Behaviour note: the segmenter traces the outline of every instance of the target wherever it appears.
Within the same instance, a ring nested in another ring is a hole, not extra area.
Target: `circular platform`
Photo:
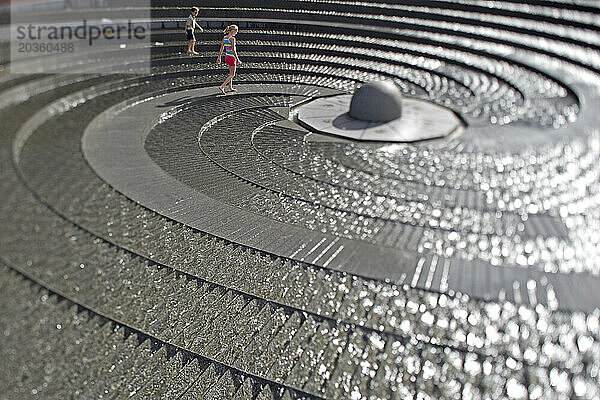
[[[298,120],[307,128],[320,133],[334,135],[355,140],[393,142],[412,142],[440,138],[447,136],[460,130],[463,126],[461,120],[449,109],[424,100],[406,98],[402,100],[402,112],[400,117],[387,122],[377,122],[352,118],[348,111],[352,100],[352,95],[341,95],[332,97],[320,98],[300,107],[298,111]]]

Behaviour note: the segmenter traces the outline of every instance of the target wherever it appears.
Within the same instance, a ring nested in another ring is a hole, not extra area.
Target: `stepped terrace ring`
[[[264,253],[332,271],[347,273],[364,278],[409,285],[414,288],[450,293],[460,292],[475,298],[495,301],[501,299],[547,305],[556,303],[565,309],[590,311],[597,308],[600,301],[591,288],[599,285],[600,277],[596,276],[562,273],[551,273],[506,263],[501,266],[495,266],[483,259],[469,259],[459,255],[442,257],[428,252],[418,252],[417,244],[425,234],[422,227],[407,222],[394,224],[391,234],[406,241],[399,245],[362,239],[359,235],[346,237],[335,233],[333,225],[324,230],[301,224],[300,220],[276,218],[255,207],[252,202],[232,203],[214,194],[220,191],[228,193],[228,181],[240,189],[255,186],[251,169],[243,172],[231,160],[243,160],[226,139],[232,139],[240,147],[251,140],[252,129],[244,122],[232,123],[241,129],[222,132],[219,126],[198,122],[198,128],[207,127],[198,140],[197,131],[186,118],[188,107],[196,122],[202,104],[205,109],[229,102],[239,108],[244,98],[260,101],[260,96],[291,95],[290,107],[305,98],[337,95],[338,91],[316,86],[292,84],[239,84],[237,94],[221,96],[216,87],[205,87],[187,90],[144,95],[119,103],[99,114],[86,128],[82,138],[82,152],[89,165],[99,177],[116,190],[137,203],[165,217],[199,231]],[[551,216],[532,216],[523,223],[525,236],[531,229],[538,236]],[[177,138],[170,127],[165,128],[166,136],[156,136],[159,129],[170,122],[183,123],[190,130]],[[256,107],[243,107],[228,113],[232,119],[222,121],[235,121],[248,111],[273,107],[273,100]],[[275,177],[284,175],[284,168],[277,173],[268,174],[272,179],[261,183],[260,192],[278,191]],[[197,168],[204,169],[213,164],[211,179],[189,180],[185,176],[204,176]],[[583,298],[571,297],[568,290],[576,279],[580,282]],[[154,146],[169,157],[160,159],[145,146],[149,139],[160,146]],[[281,115],[275,120],[286,129],[292,129],[295,124]],[[268,155],[265,163],[255,158],[256,169],[274,165]],[[260,201],[274,199],[277,203],[288,196],[283,192],[283,196],[260,197]],[[468,208],[468,197],[460,197],[455,204]],[[297,204],[287,201],[288,210],[302,210]],[[246,199],[254,198],[253,191],[240,192]],[[306,132],[297,128],[295,135],[302,137]],[[24,139],[28,134],[29,128],[19,133]],[[303,181],[297,175],[294,181],[298,186]],[[213,174],[217,170],[225,171],[223,175]],[[324,192],[320,204],[326,204]],[[356,220],[363,216],[344,217]],[[372,142],[364,142],[368,146],[377,146]],[[434,190],[427,193],[435,199]],[[527,293],[521,292],[522,288],[529,288]],[[327,186],[320,184],[318,190]],[[468,133],[458,139],[465,139]]]
[[[298,108],[298,121],[306,128],[317,132],[361,141],[408,142],[442,138],[462,131],[464,127],[462,122],[452,110],[424,100],[405,97],[402,101],[402,113],[400,117],[387,122],[366,121],[352,118],[348,112],[353,95],[339,95],[333,97],[319,98]]]

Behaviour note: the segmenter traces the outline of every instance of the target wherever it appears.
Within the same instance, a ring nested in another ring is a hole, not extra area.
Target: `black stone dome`
[[[373,81],[365,84],[358,88],[354,94],[351,101],[349,113],[351,117],[360,120],[382,122],[388,122],[400,117],[402,113],[402,96],[398,87],[392,81]]]

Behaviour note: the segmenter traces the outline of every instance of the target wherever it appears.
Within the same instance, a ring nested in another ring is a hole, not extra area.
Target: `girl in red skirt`
[[[235,36],[238,32],[238,25],[228,25],[225,29],[217,61],[220,65],[223,51],[225,50],[225,62],[229,68],[229,74],[223,83],[219,88],[225,94],[225,86],[228,85],[229,91],[236,91],[232,85],[232,81],[235,75],[236,65],[241,63],[236,50],[236,43]]]

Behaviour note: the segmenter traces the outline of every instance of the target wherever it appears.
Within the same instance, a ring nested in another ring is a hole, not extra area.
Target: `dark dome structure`
[[[391,81],[375,81],[361,85],[355,92],[351,100],[349,114],[352,118],[364,121],[384,122],[388,122],[398,118],[402,115],[402,95],[399,88]]]

